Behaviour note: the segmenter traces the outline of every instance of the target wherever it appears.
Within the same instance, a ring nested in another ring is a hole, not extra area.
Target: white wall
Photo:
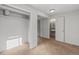
[[[37,27],[37,13],[36,15],[35,11],[33,11],[30,16],[29,29],[28,38],[29,46],[30,48],[34,48],[37,47],[38,40]]]
[[[17,10],[20,10],[19,11],[20,13],[25,14],[29,14],[30,16],[29,26],[29,30],[28,33],[29,31],[28,35],[28,39],[30,48],[33,48],[37,46],[37,38],[38,40],[37,35],[37,16],[40,15],[40,16],[48,18],[48,15],[40,11],[35,8],[34,8],[30,5],[20,4],[16,5],[18,4],[11,4],[9,5],[2,5],[1,7],[5,9],[11,10],[18,12]],[[16,10],[15,10],[15,9],[16,9]]]
[[[65,42],[68,43],[72,44],[77,45],[79,46],[79,25],[78,27],[79,23],[79,11],[73,11],[75,12],[70,12],[56,15],[54,16],[65,16]]]
[[[8,39],[10,39],[12,37],[16,38],[14,37],[22,38],[24,42],[27,42],[28,37],[28,33],[29,21],[27,18],[20,15],[14,14],[11,13],[9,16],[4,16],[2,15],[2,11],[0,11],[0,50],[5,50],[6,48],[7,43],[6,45]]]
[[[49,38],[49,28],[50,30],[49,26],[50,28],[49,24],[50,26],[49,21],[48,19],[43,19],[41,20],[40,21],[40,36],[42,37]]]

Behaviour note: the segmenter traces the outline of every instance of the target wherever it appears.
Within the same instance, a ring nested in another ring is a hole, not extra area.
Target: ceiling
[[[31,6],[41,11],[50,15],[51,13],[48,11],[51,9],[55,9],[55,12],[52,14],[55,14],[67,12],[78,10],[79,10],[79,4],[31,4]]]

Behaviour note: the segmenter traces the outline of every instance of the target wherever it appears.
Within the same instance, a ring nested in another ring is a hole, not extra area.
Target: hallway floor
[[[57,41],[56,42],[54,38],[50,39],[40,38],[40,40],[38,45],[39,46],[33,49],[29,49],[27,45],[28,44],[23,44],[23,45],[12,49],[1,52],[0,55],[70,55],[79,54],[79,46],[69,45],[71,44],[62,43]]]

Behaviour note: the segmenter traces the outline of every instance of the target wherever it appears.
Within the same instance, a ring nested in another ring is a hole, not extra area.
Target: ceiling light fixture
[[[50,12],[51,13],[55,12],[55,9],[51,9],[49,10]]]

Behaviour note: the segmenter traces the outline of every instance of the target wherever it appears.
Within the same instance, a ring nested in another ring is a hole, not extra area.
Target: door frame
[[[63,33],[64,31],[64,37],[62,42],[65,42],[65,16],[57,16],[54,18],[63,17],[64,22],[63,26],[64,25],[63,29],[64,27]],[[57,38],[57,35],[54,36]],[[55,25],[57,23],[56,21]],[[56,32],[57,32],[57,31],[56,30]]]
[[[60,17],[64,17],[63,20],[64,18],[64,28],[63,26],[64,30],[64,39],[63,39],[65,43],[65,17],[66,16],[56,16],[51,19],[55,19],[54,18],[56,19],[55,23],[55,27],[57,26],[56,25],[57,21],[56,23],[57,19],[56,18]],[[56,32],[57,32],[56,29],[56,27],[55,30],[55,41],[57,37]],[[50,37],[50,21],[49,23],[49,39]]]

